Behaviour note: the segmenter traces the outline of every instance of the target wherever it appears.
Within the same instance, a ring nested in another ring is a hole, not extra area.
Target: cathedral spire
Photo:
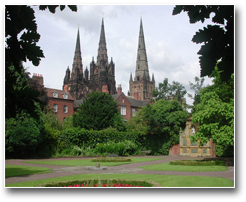
[[[145,45],[144,35],[142,22],[142,18],[141,17],[140,22],[139,38],[138,45],[137,58],[136,67],[136,71],[135,78],[137,78],[141,80],[143,79],[144,73],[145,73],[146,78],[149,78],[149,74],[148,65],[147,57]]]
[[[82,64],[81,50],[80,45],[80,38],[79,29],[78,27],[77,37],[75,51],[73,63],[73,69],[76,68],[78,68],[82,70],[83,65]]]
[[[97,64],[99,67],[101,63],[106,64],[107,66],[108,62],[108,58],[107,54],[106,41],[105,36],[104,23],[104,19],[102,18],[101,32],[100,35],[99,44],[98,53],[97,60]]]

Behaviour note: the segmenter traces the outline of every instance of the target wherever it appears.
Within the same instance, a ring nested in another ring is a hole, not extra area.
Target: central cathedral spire
[[[76,45],[74,57],[73,64],[73,69],[76,68],[78,68],[82,70],[83,71],[82,59],[81,55],[80,40],[79,27],[78,29],[77,36]]]
[[[98,50],[97,63],[98,66],[102,66],[100,64],[108,65],[108,58],[107,53],[106,42],[105,35],[104,24],[104,20],[102,17],[101,34],[100,32],[99,46]]]

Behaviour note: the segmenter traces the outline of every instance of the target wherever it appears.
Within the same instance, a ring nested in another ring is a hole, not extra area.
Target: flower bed
[[[126,184],[122,183],[121,185],[121,183],[117,183],[109,184],[104,183],[102,184],[91,184],[93,185],[89,184],[80,184],[82,185],[78,184],[65,186],[63,187],[143,187],[145,186],[138,185]]]
[[[115,179],[111,180],[96,180],[92,179],[94,180],[80,180],[63,182],[53,183],[41,185],[38,186],[47,187],[159,187],[160,185],[154,182],[141,181],[125,180],[119,180]]]
[[[92,161],[95,162],[131,162],[131,159],[130,158],[120,157],[99,157],[97,158],[93,158]]]
[[[194,166],[208,166],[219,165],[223,166],[225,165],[224,161],[214,160],[208,160],[204,159],[202,160],[178,160],[170,161],[170,165],[179,165]]]

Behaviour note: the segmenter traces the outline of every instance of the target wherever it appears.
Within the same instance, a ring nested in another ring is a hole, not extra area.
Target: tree
[[[118,107],[116,102],[110,94],[108,94],[101,92],[96,92],[96,91],[89,94],[88,95],[88,96],[79,107],[78,111],[73,115],[73,121],[74,127],[79,127],[88,129],[99,130],[104,129],[110,127],[115,127],[116,122],[118,125],[124,125],[123,120],[121,117],[120,120],[123,122],[119,123],[118,123],[120,114],[117,107]]]
[[[6,93],[5,96],[5,118],[9,118],[16,117],[16,115],[22,113],[20,112],[24,111],[29,114],[34,118],[38,120],[39,118],[39,111],[37,107],[41,107],[42,111],[48,103],[46,92],[42,89],[38,89],[37,85],[36,84],[29,76],[24,69],[21,69],[20,73],[16,70],[14,66],[9,66],[11,67],[6,67],[5,88]]]
[[[37,153],[37,149],[40,143],[42,143],[42,142],[44,138],[42,124],[38,121],[33,118],[28,114],[24,112],[17,114],[16,118],[14,118],[6,119],[5,126],[5,147],[6,157],[16,157],[20,158],[29,157],[34,157]]]
[[[198,131],[192,138],[196,140],[200,139],[201,143],[208,142],[210,138],[215,142],[219,149],[216,148],[216,155],[225,156],[232,155],[233,157],[234,139],[234,89],[233,85],[234,81],[234,74],[231,75],[231,79],[227,82],[223,82],[220,77],[220,73],[217,69],[213,72],[213,76],[216,76],[213,82],[214,84],[205,88],[201,90],[201,100],[199,104],[195,106],[195,112],[192,116],[192,122],[200,124]]]
[[[36,107],[35,103],[38,102],[42,109],[45,105],[46,98],[45,100],[44,92],[40,91],[38,92],[35,88],[35,86],[28,76],[22,64],[24,62],[28,59],[34,64],[32,65],[38,66],[40,61],[44,56],[43,52],[37,44],[41,36],[37,32],[37,25],[35,19],[34,10],[30,6],[24,5],[6,5],[5,8],[5,96],[6,118],[14,117],[24,109],[28,113],[32,116],[38,119],[36,112]],[[53,14],[58,6],[58,5],[54,6],[39,6],[39,9],[42,10],[49,9]],[[78,7],[74,6],[68,6],[71,10],[76,11]],[[60,10],[64,10],[65,6],[60,6]]]
[[[131,119],[129,123],[128,130],[132,131],[137,132],[142,135],[145,140],[146,147],[151,150],[152,154],[161,154],[168,155],[169,149],[175,144],[179,144],[179,133],[180,127],[185,128],[185,121],[188,116],[188,112],[184,111],[180,103],[176,100],[169,101],[164,99],[161,99],[152,105],[148,105],[144,107],[138,112],[136,116]]]
[[[153,97],[156,97],[158,101],[160,99],[165,99],[170,100],[172,98],[176,99],[175,98],[179,101],[181,101],[182,97],[183,99],[186,93],[186,90],[184,86],[181,83],[174,81],[170,85],[168,82],[168,78],[165,78],[163,82],[164,83],[159,83],[159,85],[157,89],[156,87],[154,91],[153,92]]]
[[[194,96],[191,95],[193,94],[188,94],[188,98],[189,96],[192,100],[193,98],[193,106],[190,108],[192,108],[192,112],[194,112],[194,106],[195,106],[200,103],[200,93],[201,89],[203,89],[204,88],[203,83],[204,85],[204,80],[206,79],[202,78],[200,79],[199,77],[195,76],[195,83],[193,83],[189,82],[189,85],[192,90],[194,90]]]
[[[187,12],[191,23],[195,23],[199,21],[203,22],[210,17],[213,12],[212,22],[217,24],[215,25],[209,25],[200,30],[193,36],[192,41],[198,44],[203,43],[198,53],[198,54],[202,56],[199,57],[201,70],[201,77],[208,76],[212,73],[217,63],[218,63],[218,70],[221,71],[221,77],[222,81],[229,80],[231,76],[234,72],[234,5],[196,5],[192,6],[191,5],[187,6],[175,6],[173,10],[173,16],[182,12],[182,11]]]
[[[35,19],[34,10],[30,6],[24,5],[6,5],[5,8],[5,63],[6,67],[14,65],[15,69],[20,73],[22,66],[22,61],[26,62],[27,59],[32,62],[34,66],[38,66],[40,61],[44,56],[43,52],[37,44],[40,38],[40,34],[37,33],[37,25]],[[54,13],[58,5],[52,6],[47,6],[43,5],[38,7],[40,10],[44,10],[48,8],[50,12]],[[67,6],[73,11],[77,11],[77,6]],[[60,10],[62,10],[66,7],[64,5],[60,6]]]

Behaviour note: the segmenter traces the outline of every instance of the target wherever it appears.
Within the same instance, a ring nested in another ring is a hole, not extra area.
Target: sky
[[[33,66],[30,62],[24,64],[25,68],[33,75],[33,73],[42,74],[44,78],[44,85],[48,88],[62,89],[63,85],[63,81],[67,67],[72,68],[73,59],[74,55],[78,28],[79,28],[83,68],[89,67],[93,56],[96,60],[97,55],[101,26],[103,15],[108,56],[109,61],[113,58],[115,65],[115,71],[116,89],[120,83],[123,91],[127,96],[129,88],[130,73],[132,73],[134,78],[135,74],[138,42],[140,23],[140,18],[142,18],[146,49],[149,69],[150,77],[154,74],[156,86],[166,78],[168,78],[169,82],[177,81],[184,85],[188,93],[194,93],[189,86],[189,82],[194,83],[194,78],[200,75],[199,56],[197,54],[202,44],[196,44],[191,41],[193,36],[198,30],[211,23],[209,19],[202,23],[190,24],[187,13],[182,13],[178,15],[172,15],[174,5],[78,5],[78,12],[73,12],[67,7],[61,12],[58,8],[54,15],[48,11],[40,11],[37,6],[32,6],[35,11],[36,21],[38,26],[37,31],[41,36],[38,44],[44,52],[45,58],[42,59],[38,67]],[[205,85],[212,84],[211,79],[206,77]],[[192,100],[186,96],[187,104],[192,104]]]

